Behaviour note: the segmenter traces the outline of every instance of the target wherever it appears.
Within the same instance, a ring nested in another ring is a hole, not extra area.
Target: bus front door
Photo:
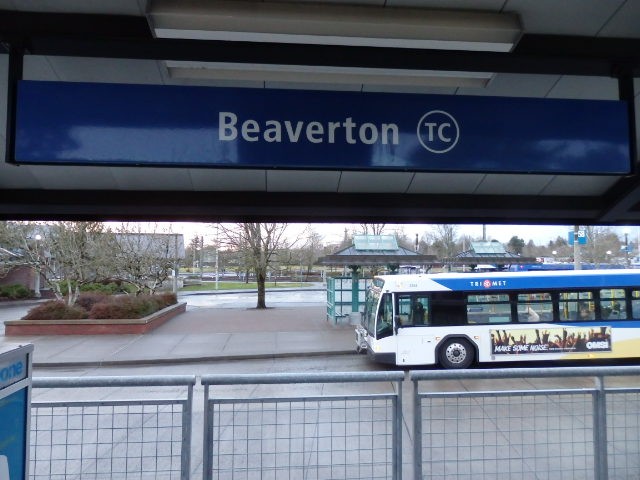
[[[435,363],[435,347],[436,343],[435,336],[431,334],[429,327],[410,326],[397,328],[396,336],[396,363],[401,366],[404,365],[429,365]]]

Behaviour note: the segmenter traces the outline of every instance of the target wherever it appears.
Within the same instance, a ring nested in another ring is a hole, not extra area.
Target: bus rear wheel
[[[439,351],[439,360],[442,367],[446,369],[464,369],[469,367],[474,361],[475,353],[472,347],[468,341],[463,339],[454,338],[445,341]]]

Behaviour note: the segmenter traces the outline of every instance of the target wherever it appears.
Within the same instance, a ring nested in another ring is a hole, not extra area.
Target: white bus
[[[590,270],[580,271],[500,272],[376,276],[367,292],[365,310],[361,324],[356,329],[356,350],[365,351],[376,361],[403,366],[438,364],[445,368],[466,368],[478,362],[598,359],[640,357],[640,270]]]

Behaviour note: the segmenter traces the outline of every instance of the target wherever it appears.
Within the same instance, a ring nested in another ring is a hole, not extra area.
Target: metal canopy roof
[[[634,109],[634,138],[638,143],[637,112],[640,106],[640,2],[633,0],[406,0],[357,0],[358,5],[379,6],[382,10],[403,7],[518,14],[523,33],[512,52],[455,51],[409,48],[158,38],[154,38],[146,12],[153,6],[143,0],[0,0],[0,36],[7,53],[0,55],[0,88],[12,96],[14,84],[8,81],[9,74],[35,80],[321,89],[581,99],[626,99]],[[440,223],[640,224],[640,172],[636,150],[632,175],[627,176],[339,171],[266,170],[64,166],[19,166],[0,162],[0,218],[42,219],[55,218],[92,219],[218,221],[246,221],[267,220],[297,222],[320,221]],[[374,68],[390,73],[411,70],[437,70],[493,73],[486,87],[421,87],[362,83],[326,84],[265,79],[258,74],[240,81],[172,78],[166,60],[239,64],[293,65]],[[6,104],[0,104],[0,117],[4,123]]]
[[[467,265],[490,264],[498,266],[532,264],[539,263],[535,257],[523,257],[517,254],[506,251],[502,244],[494,241],[490,242],[482,241],[484,242],[471,242],[471,249],[460,253],[453,257],[443,259],[444,265]]]
[[[396,245],[396,249],[382,248],[376,249],[374,248],[365,250],[358,248],[355,244],[331,254],[320,258],[315,262],[319,265],[348,266],[350,265],[365,266],[380,266],[405,264],[418,265],[433,265],[436,261],[436,255],[431,255],[419,254],[400,246]]]

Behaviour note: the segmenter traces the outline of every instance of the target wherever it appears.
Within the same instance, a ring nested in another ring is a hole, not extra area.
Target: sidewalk
[[[346,324],[334,325],[326,319],[326,306],[293,306],[259,310],[248,308],[192,308],[153,331],[143,335],[42,336],[32,337],[22,336],[0,337],[0,344],[34,344],[34,367],[73,367],[160,364],[265,358],[287,357],[301,355],[334,355],[355,353],[354,326]]]

